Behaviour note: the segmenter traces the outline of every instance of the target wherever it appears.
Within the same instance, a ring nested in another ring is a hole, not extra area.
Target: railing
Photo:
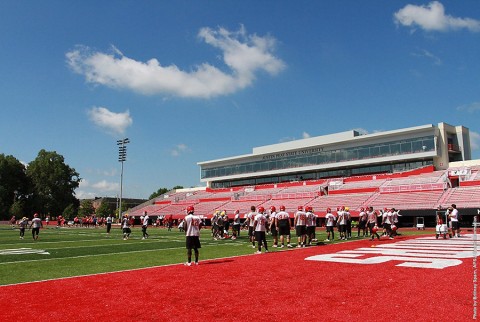
[[[449,187],[448,186],[446,182],[442,182],[440,183],[436,183],[416,184],[406,185],[388,186],[380,187],[380,193],[386,193],[407,192],[424,191],[441,190],[445,190]]]

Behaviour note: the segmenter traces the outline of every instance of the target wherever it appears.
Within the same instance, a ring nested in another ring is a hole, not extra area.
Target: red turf
[[[177,265],[109,274],[0,287],[1,321],[202,321],[211,320],[234,321],[310,320],[317,321],[374,320],[397,321],[467,321],[473,319],[473,279],[472,258],[464,258],[461,265],[438,270],[395,266],[398,262],[369,265],[358,265],[311,261],[304,260],[309,256],[371,246],[372,242],[364,240],[357,242],[307,248],[289,251],[201,262],[197,268]],[[407,238],[403,237],[392,241],[382,241],[379,243],[391,243]]]

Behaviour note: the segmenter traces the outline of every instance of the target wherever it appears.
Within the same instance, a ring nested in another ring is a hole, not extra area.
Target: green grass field
[[[148,231],[151,237],[142,241],[141,229],[136,227],[132,229],[132,234],[129,240],[123,240],[120,228],[112,228],[111,234],[107,236],[105,228],[56,228],[52,226],[40,230],[40,237],[38,241],[33,241],[29,229],[25,233],[25,239],[19,239],[19,229],[12,229],[10,225],[0,225],[0,285],[5,285],[19,283],[126,270],[181,263],[186,260],[185,239],[184,235],[175,228],[172,232],[162,228],[149,227]],[[236,240],[213,240],[208,229],[203,229],[201,236],[202,249],[200,251],[200,260],[210,259],[253,254],[254,250],[248,240],[246,231],[241,231],[241,237]],[[433,233],[428,231],[404,230],[403,235]],[[272,237],[268,235],[267,240],[270,251],[285,251],[288,249],[272,248]],[[320,242],[326,238],[324,229],[317,228],[317,237]],[[292,244],[297,241],[292,230]],[[352,234],[356,237],[356,229]]]

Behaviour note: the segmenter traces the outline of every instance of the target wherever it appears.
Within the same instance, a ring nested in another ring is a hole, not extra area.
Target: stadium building
[[[201,169],[201,181],[211,188],[220,188],[308,180],[337,177],[346,177],[377,173],[392,173],[416,169],[430,165],[439,170],[448,169],[451,162],[471,160],[471,152],[469,130],[465,127],[440,123],[436,125],[426,125],[370,134],[362,134],[354,130],[254,148],[251,154],[202,162],[197,163]]]
[[[311,206],[320,218],[320,226],[327,208],[335,209],[339,206],[348,206],[353,217],[357,217],[362,208],[370,206],[375,209],[396,208],[402,211],[402,226],[412,226],[421,219],[429,226],[434,226],[437,207],[444,208],[456,204],[462,215],[463,227],[471,227],[473,218],[480,206],[480,160],[471,160],[469,128],[440,123],[436,125],[426,125],[369,134],[362,134],[355,130],[254,148],[251,154],[243,155],[208,161],[199,162],[203,187],[174,190],[131,209],[130,214],[138,217],[146,210],[153,217],[173,216],[177,221],[184,218],[186,206],[194,205],[195,213],[209,219],[217,210],[225,211],[231,219],[237,210],[242,214],[247,213],[251,206],[268,208],[283,205],[292,217],[298,206]]]

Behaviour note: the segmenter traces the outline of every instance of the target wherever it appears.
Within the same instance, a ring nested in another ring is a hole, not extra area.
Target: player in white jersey
[[[327,208],[326,214],[325,217],[326,227],[327,237],[325,241],[335,240],[334,239],[334,229],[336,218],[331,212],[331,208]],[[330,237],[330,233],[331,235],[331,240]]]
[[[149,217],[147,211],[144,211],[142,226],[142,232],[143,236],[142,239],[145,239],[149,237],[149,233],[148,235],[147,230],[149,222]]]
[[[365,211],[364,207],[361,207],[359,215],[359,222],[357,234],[357,238],[361,237],[360,236],[360,231],[362,231],[362,237],[366,237],[367,235],[367,229],[366,231],[367,225],[367,219],[368,217],[366,212]]]
[[[303,206],[298,206],[298,210],[295,214],[294,219],[294,226],[295,226],[298,243],[297,244],[297,248],[304,247],[305,247],[306,241],[306,214],[303,210]]]
[[[458,211],[456,207],[456,204],[452,204],[451,207],[448,208],[448,216],[450,220],[451,224],[451,228],[453,237],[460,237],[460,230],[459,219],[459,215]]]
[[[127,240],[129,237],[131,233],[130,222],[130,218],[129,220],[128,214],[125,214],[122,220],[122,226],[123,236],[123,240]]]
[[[257,215],[255,206],[251,206],[251,210],[246,216],[246,223],[247,221],[249,232],[248,230],[249,238],[252,244],[252,248],[255,248],[255,244],[254,225],[254,220],[256,215]]]
[[[376,235],[377,239],[380,239],[380,237],[377,232],[378,230],[377,222],[378,218],[378,217],[377,213],[373,210],[373,207],[369,207],[366,213],[367,213],[367,223],[369,230],[371,238],[372,241]]]
[[[285,237],[286,235],[287,243],[287,247],[291,248],[292,246],[290,243],[290,215],[285,211],[286,209],[284,205],[280,206],[280,213],[279,211],[276,215],[275,223],[276,221],[276,227],[278,228],[278,232],[280,236],[281,248],[285,247],[284,246]]]
[[[265,250],[265,252],[268,252],[268,248],[266,238],[266,231],[267,219],[265,215],[265,208],[260,206],[258,209],[258,213],[255,216],[254,220],[255,238],[258,244],[258,249],[256,253],[257,254],[261,254],[261,250],[262,244],[263,243]]]
[[[38,241],[40,228],[43,228],[43,224],[37,213],[35,213],[30,225],[30,227],[32,230],[32,237],[35,242],[37,239]]]
[[[271,206],[270,209],[270,213],[268,225],[270,229],[271,234],[273,239],[273,246],[274,248],[278,247],[278,232],[276,224],[276,215],[277,215],[275,206]]]
[[[232,234],[233,232],[232,239],[233,240],[237,239],[236,238],[240,236],[240,232],[241,222],[240,217],[239,210],[236,210],[235,213],[233,221]]]
[[[345,207],[345,211],[346,227],[346,239],[350,239],[351,237],[351,232],[352,224],[351,226],[352,219],[351,215],[349,211],[349,207]]]
[[[342,207],[337,208],[337,219],[339,235],[340,235],[339,238],[341,240],[346,240],[346,225],[347,221],[346,220],[345,209],[342,205]]]
[[[200,232],[201,221],[200,216],[194,215],[194,206],[188,206],[186,210],[187,214],[185,218],[185,233],[186,237],[187,259],[186,266],[191,266],[192,250],[194,251],[195,255],[195,265],[198,265],[199,261],[199,250],[201,247],[200,238],[199,240]]]
[[[394,208],[391,209],[392,215],[392,232],[394,236],[395,236],[399,235],[398,231],[399,225],[399,217],[403,216],[399,214],[400,210],[397,210]]]
[[[106,224],[107,234],[109,235],[110,233],[113,219],[111,215],[109,214],[106,219]]]
[[[25,230],[28,224],[28,219],[27,217],[23,217],[20,221],[19,223],[20,235],[20,239],[24,239],[24,236]]]
[[[385,233],[389,238],[389,239],[393,239],[392,228],[391,230],[392,218],[392,214],[391,210],[387,209],[385,210],[382,216],[382,222]]]
[[[310,205],[305,207],[306,215],[306,234],[308,239],[307,242],[308,245],[312,245],[312,242],[316,241],[316,237],[315,235],[317,216],[313,213],[313,209]]]

